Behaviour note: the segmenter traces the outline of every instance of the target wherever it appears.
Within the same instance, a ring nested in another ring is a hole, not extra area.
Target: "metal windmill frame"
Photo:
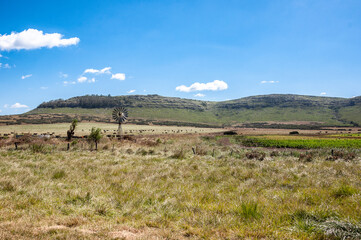
[[[118,133],[121,138],[123,134],[122,125],[124,123],[125,123],[128,117],[128,112],[126,108],[122,107],[115,107],[112,114],[114,120],[118,122]]]

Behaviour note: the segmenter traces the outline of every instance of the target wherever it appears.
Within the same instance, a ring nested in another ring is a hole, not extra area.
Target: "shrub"
[[[185,157],[185,153],[183,149],[178,149],[180,150],[175,151],[173,155],[172,154],[171,158],[181,159],[184,159]]]
[[[325,160],[334,161],[338,159],[343,159],[347,161],[348,161],[352,160],[356,158],[356,154],[353,152],[346,153],[341,151],[333,151],[333,149],[331,153],[332,155],[326,158],[327,159]]]
[[[33,140],[33,138],[31,134],[27,133],[25,134],[16,140],[18,141],[16,142],[23,143],[31,143]]]
[[[248,152],[246,153],[246,157],[249,159],[256,159],[260,161],[263,161],[266,155],[264,152],[252,151],[253,152]]]
[[[16,190],[16,188],[12,183],[11,181],[6,180],[4,181],[0,181],[0,190],[10,192],[12,192]]]
[[[129,147],[126,151],[127,154],[133,154],[135,152],[131,149]]]
[[[237,135],[237,132],[230,130],[231,131],[226,131],[222,134],[227,135]]]
[[[45,153],[46,149],[44,144],[40,143],[34,143],[30,145],[30,150],[34,153]]]
[[[258,203],[254,201],[249,201],[245,202],[242,202],[242,204],[236,208],[235,213],[241,217],[246,220],[259,219],[262,215],[258,206]]]
[[[200,145],[197,145],[195,148],[195,153],[198,155],[203,155],[201,156],[207,155],[207,150],[204,146]]]
[[[223,138],[219,138],[221,139],[217,140],[217,145],[223,146],[227,146],[231,145],[230,139],[225,137]]]
[[[73,140],[70,145],[73,146],[77,145],[78,143],[78,141],[77,140]]]
[[[292,131],[288,133],[291,135],[298,135],[300,133],[297,131]]]
[[[272,151],[270,154],[271,157],[276,157],[280,156],[280,152],[278,151]]]
[[[357,189],[356,189],[351,186],[342,184],[342,185],[338,187],[338,188],[334,190],[332,195],[336,198],[341,198],[351,196],[357,193]]]
[[[64,177],[65,177],[65,171],[63,170],[59,170],[55,172],[54,173],[52,177],[52,179],[60,179]]]
[[[148,154],[148,153],[145,149],[141,148],[139,148],[136,153],[137,154],[144,156]]]
[[[311,153],[307,153],[305,154],[300,154],[299,159],[300,161],[311,162],[312,162],[313,156],[313,154]]]

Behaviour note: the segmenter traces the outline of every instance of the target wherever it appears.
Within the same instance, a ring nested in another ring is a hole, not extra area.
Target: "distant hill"
[[[45,123],[70,121],[74,116],[84,121],[112,122],[111,115],[112,109],[117,106],[122,106],[127,108],[129,112],[129,119],[130,123],[151,124],[215,126],[248,126],[277,127],[281,125],[289,128],[304,126],[310,127],[331,126],[356,126],[361,125],[361,97],[347,98],[322,97],[284,94],[273,94],[247,97],[234,100],[217,102],[187,99],[154,95],[105,96],[99,95],[90,95],[75,97],[65,100],[60,99],[42,103],[35,109],[29,112],[15,117],[10,121],[0,117],[0,122],[11,124],[18,123]]]

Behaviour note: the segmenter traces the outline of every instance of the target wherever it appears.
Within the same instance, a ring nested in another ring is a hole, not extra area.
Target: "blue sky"
[[[138,94],[150,94],[208,100],[224,100],[262,94],[283,93],[345,97],[359,96],[361,87],[361,1],[343,0],[248,0],[161,1],[30,1],[0,0],[0,115],[26,112],[45,101],[89,94],[117,95]]]

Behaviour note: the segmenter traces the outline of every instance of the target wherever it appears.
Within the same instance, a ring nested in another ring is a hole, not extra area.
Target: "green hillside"
[[[204,101],[152,95],[108,96],[90,95],[72,98],[65,100],[60,99],[42,103],[35,109],[18,117],[17,122],[29,122],[34,121],[38,123],[52,121],[56,122],[67,121],[73,117],[77,117],[83,120],[111,122],[111,110],[117,106],[125,106],[129,112],[129,121],[135,123],[172,124],[176,123],[182,125],[202,124],[212,126],[235,126],[245,124],[250,125],[255,124],[268,126],[279,123],[291,125],[303,124],[317,126],[354,126],[361,125],[361,97],[349,98],[338,98],[295,95],[279,95],[273,94],[248,97],[234,100],[218,102]]]

